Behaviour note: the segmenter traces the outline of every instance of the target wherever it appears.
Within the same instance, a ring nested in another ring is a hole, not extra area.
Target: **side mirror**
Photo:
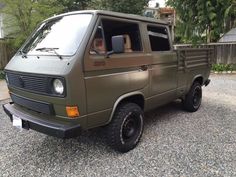
[[[124,39],[123,35],[118,35],[120,36],[113,36],[111,40],[113,41],[111,41],[112,43],[112,51],[107,54],[109,55],[116,53],[114,54],[123,53],[124,53]]]

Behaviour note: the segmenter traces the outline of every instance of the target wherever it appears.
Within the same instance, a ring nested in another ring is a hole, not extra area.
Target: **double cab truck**
[[[202,95],[202,87],[209,84],[212,53],[211,49],[174,49],[169,29],[168,24],[162,21],[145,17],[106,11],[76,11],[52,17],[42,22],[8,64],[5,69],[7,82],[12,102],[2,106],[15,127],[30,129],[53,136],[61,138],[72,138],[78,136],[82,130],[86,130],[98,127],[104,128],[108,143],[117,151],[126,152],[136,147],[142,135],[144,122],[144,112],[151,110],[177,99],[182,100],[184,109],[191,112],[197,111],[201,105]]]

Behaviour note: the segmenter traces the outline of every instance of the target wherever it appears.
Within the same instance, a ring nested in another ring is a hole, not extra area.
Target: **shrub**
[[[3,70],[0,70],[0,79],[5,79],[5,74]]]
[[[214,71],[218,72],[229,71],[233,71],[235,68],[235,66],[231,64],[213,64],[212,69]]]

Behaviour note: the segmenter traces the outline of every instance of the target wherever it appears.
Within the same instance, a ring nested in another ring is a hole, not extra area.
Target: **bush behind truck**
[[[12,59],[5,68],[6,78],[10,92],[12,102],[3,106],[6,113],[17,128],[32,129],[50,135],[62,138],[70,138],[78,136],[81,130],[85,130],[101,126],[105,128],[108,142],[116,151],[126,152],[136,147],[142,135],[144,118],[144,112],[165,104],[177,99],[181,99],[186,110],[192,112],[197,111],[200,106],[202,98],[202,86],[206,86],[210,83],[209,77],[211,65],[212,49],[186,49],[174,50],[171,42],[168,24],[159,20],[133,15],[104,11],[80,11],[64,14],[50,18],[41,23],[37,29]]]

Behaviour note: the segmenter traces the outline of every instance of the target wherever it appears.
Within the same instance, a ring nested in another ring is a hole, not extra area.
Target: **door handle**
[[[144,65],[140,67],[140,70],[145,71],[149,70],[148,69],[148,65]]]

